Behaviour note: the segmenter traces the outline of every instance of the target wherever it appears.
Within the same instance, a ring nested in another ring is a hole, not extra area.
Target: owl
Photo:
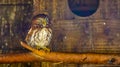
[[[32,18],[32,22],[30,30],[29,30],[27,35],[25,39],[25,40],[27,43],[29,45],[34,48],[39,50],[42,49],[48,51],[49,51],[51,50],[46,47],[49,45],[52,38],[52,29],[50,27],[50,22],[48,16],[44,14],[39,14],[37,15]]]

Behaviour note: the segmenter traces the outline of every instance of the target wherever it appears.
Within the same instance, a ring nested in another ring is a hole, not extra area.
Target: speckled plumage
[[[45,47],[49,45],[52,38],[52,32],[51,28],[46,25],[48,25],[48,21],[47,23],[48,19],[46,20],[47,17],[43,18],[45,17],[38,17],[34,19],[31,26],[30,30],[29,30],[25,40],[26,40],[27,44],[34,48],[38,49],[42,49],[47,48]]]
[[[52,30],[49,28],[43,28],[41,29],[37,29],[33,30],[33,32],[31,30],[29,31],[30,33],[28,33],[28,38],[27,36],[26,41],[30,46],[35,47],[43,48],[49,45],[50,42],[52,37]],[[32,36],[29,36],[30,35]],[[32,32],[32,33],[31,33],[31,32]]]

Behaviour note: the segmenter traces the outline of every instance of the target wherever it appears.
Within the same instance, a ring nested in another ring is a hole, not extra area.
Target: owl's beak
[[[46,21],[43,21],[42,23],[44,28],[45,27],[46,27],[47,24]]]

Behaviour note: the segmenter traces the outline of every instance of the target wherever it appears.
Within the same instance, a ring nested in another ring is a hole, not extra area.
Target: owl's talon
[[[38,46],[36,48],[38,51],[40,47]]]
[[[42,49],[48,52],[50,52],[50,49],[45,47],[45,48]]]

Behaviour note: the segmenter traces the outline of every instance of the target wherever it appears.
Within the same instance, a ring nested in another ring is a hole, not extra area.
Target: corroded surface
[[[24,49],[20,46],[19,40],[23,40],[29,27],[31,15],[32,15],[32,2],[31,0],[27,1],[20,1],[4,0],[0,2],[0,52],[3,53],[12,53],[20,52],[22,51],[23,53]]]

